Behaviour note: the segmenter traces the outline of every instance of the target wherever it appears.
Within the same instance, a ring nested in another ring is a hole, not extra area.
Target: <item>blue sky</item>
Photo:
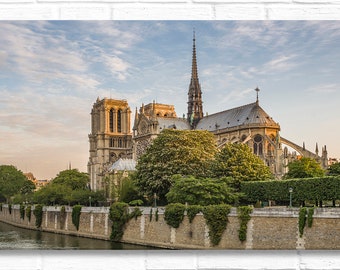
[[[195,27],[199,77],[203,94],[204,112],[213,113],[253,102],[257,99],[254,89],[258,86],[261,90],[259,94],[260,104],[273,119],[281,125],[281,136],[302,146],[304,141],[307,149],[314,151],[317,142],[320,150],[326,144],[329,157],[340,158],[340,146],[338,142],[340,106],[340,21],[41,21],[0,21],[0,164],[13,164],[24,172],[31,171],[38,179],[53,178],[71,162],[72,166],[85,172],[88,159],[88,135],[90,131],[90,111],[97,97],[110,97],[118,99],[127,99],[133,112],[143,103],[156,102],[175,105],[177,115],[181,116],[186,112],[187,92],[191,73],[192,35]]]

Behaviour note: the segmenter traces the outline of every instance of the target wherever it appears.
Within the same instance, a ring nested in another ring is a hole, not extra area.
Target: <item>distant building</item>
[[[178,118],[173,105],[161,104],[153,102],[146,105],[142,104],[139,110],[136,110],[133,128],[133,134],[129,133],[129,129],[121,129],[117,132],[118,115],[116,110],[120,110],[120,114],[125,113],[124,117],[120,116],[120,125],[126,128],[130,126],[129,116],[130,112],[127,102],[111,99],[97,100],[92,109],[92,132],[89,136],[90,140],[90,150],[89,171],[91,178],[91,185],[95,190],[104,188],[101,180],[104,172],[120,157],[132,158],[137,161],[156,137],[165,129],[192,130],[207,130],[214,134],[218,147],[222,147],[227,143],[241,143],[246,144],[252,149],[253,153],[261,158],[270,168],[277,178],[282,177],[287,171],[287,164],[300,156],[315,158],[325,169],[328,165],[326,146],[323,146],[320,157],[317,144],[314,153],[306,149],[304,145],[300,146],[280,136],[280,126],[265,111],[260,105],[259,98],[260,89],[256,88],[256,100],[252,103],[229,109],[209,115],[204,116],[202,92],[199,80],[196,55],[195,35],[193,39],[192,62],[192,69],[188,92],[188,109],[186,117]],[[117,149],[116,144],[111,143],[112,139],[116,140],[120,137],[123,142]],[[288,147],[294,149],[293,153],[288,152]]]

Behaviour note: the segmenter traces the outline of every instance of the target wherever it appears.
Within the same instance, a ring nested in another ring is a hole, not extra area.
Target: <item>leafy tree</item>
[[[53,180],[53,184],[58,184],[65,185],[69,187],[73,190],[78,189],[86,189],[89,182],[89,177],[87,173],[79,172],[79,170],[77,169],[73,169],[69,170],[65,170],[60,172],[59,173]]]
[[[171,186],[171,177],[176,174],[187,175],[192,175],[196,177],[204,177],[208,175],[209,169],[209,165],[217,150],[213,135],[207,131],[202,131],[174,130],[166,129],[155,139],[144,155],[141,156],[137,163],[136,170],[136,184],[140,191],[145,195],[151,197],[156,193],[161,203],[165,201],[165,195],[169,190]]]
[[[60,204],[58,205],[67,204],[71,205],[78,204],[82,204],[86,205],[89,204],[89,198],[91,195],[91,201],[95,204],[98,200],[102,200],[103,196],[100,197],[100,194],[96,194],[95,192],[91,192],[88,188],[89,178],[86,173],[80,172],[76,169],[62,171],[50,182],[45,186],[38,190],[34,195],[34,202],[42,204],[49,205]]]
[[[340,175],[340,163],[338,162],[339,163],[335,163],[331,165],[330,166],[327,173],[332,176]]]
[[[8,203],[10,201],[12,196],[19,193],[20,194],[26,194],[26,192],[32,192],[34,185],[31,181],[27,179],[21,171],[16,169],[14,166],[10,165],[1,165],[0,168],[0,198],[4,197]]]
[[[196,178],[192,176],[187,177],[183,177],[179,175],[176,175],[172,178],[173,184],[166,196],[169,203],[180,203],[184,204],[187,203],[191,205],[202,205],[204,206],[213,204],[232,203],[235,201],[236,196],[232,189],[228,185],[231,179],[225,178],[218,179],[204,178]]]
[[[251,149],[245,144],[236,144],[228,143],[217,153],[215,161],[212,164],[212,171],[213,177],[232,177],[234,180],[234,187],[239,190],[241,182],[248,181],[257,181],[268,180],[274,178],[269,168],[259,157],[252,153]]]
[[[321,166],[315,159],[306,157],[302,157],[301,159],[293,161],[289,163],[288,164],[288,171],[289,172],[284,175],[284,179],[300,178],[321,177],[325,175],[325,171],[321,168]]]

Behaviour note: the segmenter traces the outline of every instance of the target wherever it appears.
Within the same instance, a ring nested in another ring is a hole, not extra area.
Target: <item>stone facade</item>
[[[103,190],[104,186],[103,177],[111,165],[120,158],[132,158],[132,148],[131,117],[131,111],[126,100],[104,99],[100,100],[99,97],[94,104],[91,113],[91,134],[89,134],[89,142],[90,146],[89,153],[88,171],[91,180],[90,185],[92,190]]]

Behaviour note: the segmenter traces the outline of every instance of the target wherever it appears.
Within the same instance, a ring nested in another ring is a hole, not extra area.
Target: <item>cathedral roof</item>
[[[110,167],[109,171],[135,171],[136,161],[132,159],[123,159],[121,158],[118,160]]]
[[[247,126],[261,125],[272,126],[279,128],[279,126],[259,105],[257,101],[253,103],[249,104],[227,110],[220,112],[207,116],[200,120],[196,128],[198,130],[205,130],[212,131],[219,130],[227,128],[231,128],[244,125]]]
[[[159,126],[160,131],[164,130],[162,129],[173,128],[179,130],[190,130],[190,126],[187,120],[188,119],[180,118],[168,118],[158,117],[157,119]]]

